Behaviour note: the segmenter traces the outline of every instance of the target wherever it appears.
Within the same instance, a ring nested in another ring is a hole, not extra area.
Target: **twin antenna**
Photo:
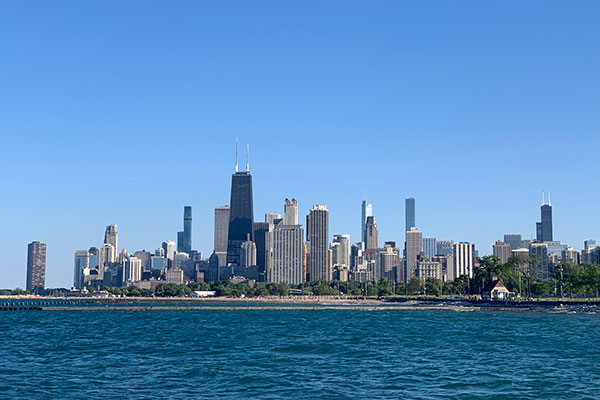
[[[542,192],[542,206],[546,204],[545,201],[545,194],[543,190]],[[548,205],[551,206],[550,191],[548,194]]]
[[[236,138],[236,156],[235,171],[237,174],[238,170],[238,157],[239,149],[238,151],[239,143],[237,136]],[[247,145],[246,162],[246,172],[249,172],[249,144]]]

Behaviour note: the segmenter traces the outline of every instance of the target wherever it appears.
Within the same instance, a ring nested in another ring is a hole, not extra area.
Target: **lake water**
[[[241,398],[352,399],[362,398],[437,399],[443,398],[492,399],[512,398],[527,399],[600,399],[600,314],[553,314],[545,312],[462,312],[439,310],[406,311],[308,310],[156,310],[151,311],[6,311],[0,313],[0,398],[55,399]]]

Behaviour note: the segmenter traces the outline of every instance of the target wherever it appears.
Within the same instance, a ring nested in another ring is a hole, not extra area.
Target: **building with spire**
[[[550,197],[550,193],[548,196],[548,204],[545,203],[545,197],[542,191],[541,219],[541,221],[536,223],[536,234],[537,242],[543,243],[553,241],[552,213],[552,209]]]
[[[249,158],[247,153],[246,171],[242,172],[238,172],[238,148],[236,139],[236,165],[235,172],[232,177],[230,204],[229,205],[230,209],[227,250],[227,265],[232,267],[234,274],[236,267],[242,266],[241,257],[241,244],[247,240],[254,242],[253,231],[253,224],[254,220],[253,215],[252,177],[249,168]]]
[[[361,206],[361,235],[362,239],[361,239],[363,243],[366,242],[365,231],[367,218],[373,215],[372,212],[372,204],[367,202],[365,194],[365,199],[362,201]]]

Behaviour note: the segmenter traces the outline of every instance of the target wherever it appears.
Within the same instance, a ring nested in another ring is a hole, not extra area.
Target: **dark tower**
[[[228,237],[227,258],[227,265],[232,266],[234,274],[236,267],[241,265],[240,257],[241,255],[241,244],[247,240],[254,241],[253,226],[253,206],[252,183],[252,177],[249,170],[248,155],[247,156],[246,172],[238,172],[237,151],[237,140],[236,142],[236,171],[232,176],[232,180],[230,204],[230,213]]]
[[[183,218],[184,225],[184,230],[177,233],[177,252],[184,252],[190,255],[192,247],[192,238],[191,240],[192,232],[192,210],[191,206],[184,206],[184,220]]]
[[[407,198],[405,201],[405,231],[409,232],[411,228],[416,226],[415,209],[415,199],[413,198]]]
[[[549,193],[548,200],[548,204],[545,204],[544,194],[542,197],[541,214],[541,222],[536,223],[537,242],[548,242],[553,241],[552,213],[552,209],[550,197]]]

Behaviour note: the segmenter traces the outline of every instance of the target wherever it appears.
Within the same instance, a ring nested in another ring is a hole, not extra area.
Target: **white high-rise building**
[[[281,219],[281,215],[278,213],[274,212],[270,212],[270,213],[265,214],[265,222],[270,223],[268,224],[273,225],[276,219]]]
[[[142,260],[136,257],[129,257],[125,264],[125,281],[134,282],[142,280]]]
[[[280,282],[292,284],[299,284],[305,281],[305,277],[303,271],[303,252],[304,248],[303,243],[303,228],[299,225],[287,225],[279,224],[274,227],[272,234],[273,245],[271,282]]]
[[[164,250],[165,257],[170,260],[174,260],[174,256],[176,249],[176,243],[172,241],[165,241],[162,243],[162,247]]]
[[[341,246],[335,251],[339,252],[333,256],[333,264],[344,265],[350,268],[350,236],[347,234],[338,234],[333,236],[333,243],[337,243]]]
[[[457,278],[463,275],[467,275],[471,279],[473,275],[474,245],[474,244],[467,242],[459,242],[454,244],[454,277]]]
[[[284,204],[284,216],[283,225],[298,225],[298,204],[296,199],[294,197],[291,201],[286,198]]]
[[[73,287],[79,289],[83,287],[84,274],[84,270],[89,267],[89,251],[85,250],[76,250],[74,257],[74,278]]]
[[[100,249],[100,267],[102,268],[106,266],[106,265],[110,263],[114,263],[116,260],[116,253],[115,248],[112,244],[108,243],[105,243]]]
[[[415,271],[417,267],[417,258],[421,252],[423,243],[422,234],[416,227],[411,227],[409,231],[406,232],[406,255],[404,273],[404,279],[407,283],[411,278],[415,276]]]

